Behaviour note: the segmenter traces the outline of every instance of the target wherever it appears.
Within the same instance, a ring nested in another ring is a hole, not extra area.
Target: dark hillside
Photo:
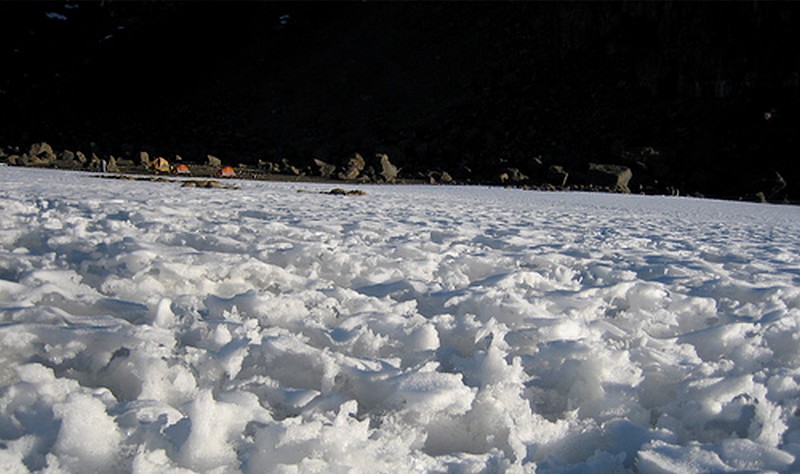
[[[208,152],[242,163],[287,159],[303,167],[315,158],[337,163],[356,151],[367,156],[382,151],[407,173],[440,168],[462,180],[492,182],[506,169],[516,168],[534,183],[547,181],[550,167],[557,164],[569,172],[569,183],[587,182],[589,163],[620,164],[632,169],[631,190],[696,192],[711,196],[746,197],[760,191],[773,200],[800,199],[798,92],[800,77],[800,6],[796,2],[298,2],[205,2],[3,3],[0,144],[23,144],[45,139],[56,147],[87,147],[89,142],[112,153],[144,149],[202,160]],[[778,191],[776,172],[789,185]],[[46,13],[62,13],[67,20],[49,18]]]

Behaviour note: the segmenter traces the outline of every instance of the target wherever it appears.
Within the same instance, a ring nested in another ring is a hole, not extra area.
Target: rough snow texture
[[[799,471],[800,445],[800,212],[799,208],[689,199],[451,187],[363,187],[367,195],[350,197],[319,194],[326,188],[309,184],[241,182],[241,190],[181,188],[173,184],[99,179],[88,174],[1,168],[0,179],[0,471],[7,472],[617,472]]]

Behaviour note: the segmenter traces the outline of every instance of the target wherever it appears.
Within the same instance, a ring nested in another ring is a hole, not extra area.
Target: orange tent
[[[190,175],[191,173],[189,167],[185,164],[179,164],[173,168],[173,173],[179,175]]]
[[[216,176],[219,177],[235,177],[236,175],[235,171],[232,167],[228,166],[226,166],[217,171]]]

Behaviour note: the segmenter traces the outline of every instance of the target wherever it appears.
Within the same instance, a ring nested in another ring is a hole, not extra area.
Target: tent
[[[150,163],[151,168],[155,171],[163,173],[168,173],[172,170],[169,163],[164,157],[158,157]]]
[[[226,166],[217,171],[216,176],[219,177],[233,177],[237,176],[233,168],[229,166]]]
[[[179,164],[174,167],[172,171],[174,174],[181,175],[191,175],[191,173],[189,167],[185,164]]]

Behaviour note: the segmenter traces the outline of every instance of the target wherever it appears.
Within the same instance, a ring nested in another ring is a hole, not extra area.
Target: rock
[[[93,171],[102,171],[103,169],[102,164],[103,160],[100,159],[97,154],[93,153],[92,152],[91,158],[88,164],[88,168]]]
[[[301,176],[303,174],[300,169],[289,162],[288,159],[284,158],[281,163],[281,171],[286,174],[297,176]]]
[[[117,161],[114,156],[110,156],[107,162],[106,169],[107,172],[115,173],[119,173],[120,171]]]
[[[116,162],[117,167],[121,169],[126,168],[131,168],[135,167],[135,164],[133,160],[129,159],[122,158],[118,158],[117,157]]]
[[[142,150],[139,154],[140,165],[144,168],[149,169],[151,165],[150,162],[150,158],[148,152]]]
[[[60,169],[73,169],[79,167],[80,163],[76,159],[76,157],[74,153],[68,150],[64,150],[59,154],[54,166]]]
[[[610,188],[612,190],[618,192],[630,193],[630,189],[628,188],[628,184],[633,175],[631,170],[627,166],[608,164],[589,163],[588,176],[591,183]]]
[[[336,166],[315,158],[313,161],[314,165],[318,168],[318,175],[325,179],[331,178],[336,171]]]
[[[390,162],[388,155],[380,153],[376,155],[380,162],[380,170],[379,174],[385,182],[389,183],[393,183],[397,179],[399,172],[398,168]]]
[[[209,154],[208,156],[207,154],[207,163],[209,166],[216,167],[218,168],[222,166],[222,162],[221,159],[220,159],[215,156]]]
[[[36,158],[39,163],[44,164],[50,164],[55,162],[57,158],[50,145],[45,142],[37,143],[32,145],[28,153],[31,158]]]
[[[546,180],[548,184],[561,187],[565,186],[568,180],[569,174],[562,166],[558,165],[552,165],[548,167],[546,175]]]
[[[22,165],[21,161],[21,157],[18,155],[13,154],[7,157],[7,163],[13,166],[18,166]]]
[[[665,179],[671,172],[668,162],[667,157],[659,151],[650,146],[646,146],[623,151],[622,154],[623,163],[645,172],[656,179]]]
[[[768,200],[773,200],[779,198],[780,194],[786,188],[787,184],[783,177],[776,171],[771,173],[769,177],[764,179],[764,184],[765,194]]]
[[[358,153],[354,153],[348,160],[344,167],[342,172],[338,173],[338,177],[343,180],[353,180],[357,178],[364,169],[366,165],[364,158]]]
[[[508,168],[500,174],[498,178],[501,183],[506,184],[517,184],[525,182],[529,180],[529,177],[516,168]]]
[[[428,181],[431,184],[450,184],[454,181],[452,177],[449,173],[445,171],[434,170],[427,173]]]
[[[86,158],[85,154],[80,151],[79,150],[76,154],[77,159],[80,164],[81,168],[82,167],[88,162],[87,156]]]

